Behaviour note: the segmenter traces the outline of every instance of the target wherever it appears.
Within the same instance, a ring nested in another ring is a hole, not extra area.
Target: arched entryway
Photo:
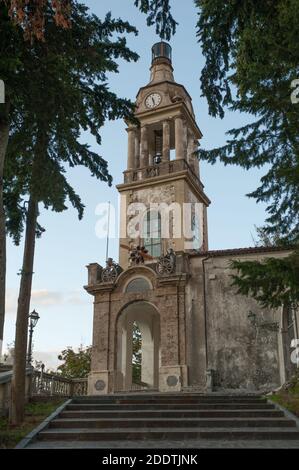
[[[144,301],[137,301],[130,304],[123,309],[118,317],[116,328],[116,387],[118,391],[128,391],[140,388],[154,389],[158,389],[159,383],[160,349],[160,319],[159,314],[154,306],[148,302]],[[141,355],[141,372],[140,376],[141,380],[139,384],[133,383],[133,333],[137,326],[141,339],[140,351]]]

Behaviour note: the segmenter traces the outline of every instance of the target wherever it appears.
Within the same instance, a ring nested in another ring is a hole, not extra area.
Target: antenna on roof
[[[108,203],[108,214],[107,227],[107,231],[106,248],[106,262],[108,259],[109,241],[110,225],[110,200]]]

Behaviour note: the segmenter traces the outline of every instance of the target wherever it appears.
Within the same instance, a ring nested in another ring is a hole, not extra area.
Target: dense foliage
[[[211,115],[223,117],[226,108],[245,113],[252,118],[251,123],[229,131],[226,146],[209,150],[200,150],[199,157],[211,163],[221,161],[226,165],[231,164],[240,166],[246,170],[253,168],[265,168],[266,173],[261,179],[261,185],[247,196],[267,204],[267,219],[263,229],[264,235],[276,240],[276,245],[291,246],[299,244],[299,105],[291,102],[292,81],[299,77],[299,50],[298,45],[299,23],[299,2],[295,0],[269,0],[261,2],[249,0],[224,2],[220,0],[196,0],[196,4],[199,10],[197,33],[205,59],[205,66],[201,75],[201,85],[203,93],[207,98]],[[291,300],[299,302],[298,250],[294,254],[286,259],[269,259],[264,262],[232,263],[240,275],[233,280],[241,293],[255,297],[264,306],[280,305]]]
[[[44,38],[45,18],[47,13],[50,9],[57,25],[64,28],[70,27],[71,5],[71,0],[36,0],[32,1],[16,0],[0,0],[8,9],[9,16],[13,19],[14,23],[22,27],[25,39],[33,40],[35,38],[42,41]]]
[[[61,361],[63,361],[63,364],[59,365],[57,369],[60,374],[64,377],[69,378],[86,378],[90,372],[91,360],[91,347],[85,347],[81,346],[78,350],[78,352],[74,352],[73,348],[69,347],[62,351],[58,358]]]

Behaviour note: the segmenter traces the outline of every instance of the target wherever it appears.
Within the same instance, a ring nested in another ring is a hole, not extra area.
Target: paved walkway
[[[199,440],[188,440],[186,441],[148,441],[144,442],[140,441],[110,441],[100,442],[68,441],[56,441],[46,442],[38,441],[28,446],[27,449],[108,449],[157,449],[162,448],[183,449],[187,448],[202,449],[214,449],[218,448],[223,449],[241,448],[246,449],[262,448],[267,449],[271,448],[274,449],[299,449],[299,442],[274,440],[268,441],[240,441],[242,440],[235,441]]]

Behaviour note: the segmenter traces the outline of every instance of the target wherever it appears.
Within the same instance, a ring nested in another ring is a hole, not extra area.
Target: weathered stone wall
[[[215,384],[223,389],[245,389],[249,390],[270,389],[279,386],[281,381],[280,372],[279,329],[281,310],[263,310],[254,299],[236,294],[236,290],[231,285],[231,280],[232,271],[229,266],[232,256],[218,256],[203,260],[203,258],[191,258],[191,265],[192,279],[188,287],[190,296],[194,299],[193,313],[189,314],[190,324],[189,332],[191,345],[188,356],[190,363],[191,377],[191,383],[203,380],[204,369],[206,360],[206,368],[215,370]],[[257,259],[260,255],[238,255],[238,259]],[[205,358],[204,335],[205,326],[207,335],[207,349]],[[256,319],[247,317],[250,311],[256,314]],[[204,279],[206,287],[206,312],[205,314]],[[195,370],[192,364],[199,364]],[[197,334],[193,331],[196,327]],[[275,257],[281,255],[275,253]]]

